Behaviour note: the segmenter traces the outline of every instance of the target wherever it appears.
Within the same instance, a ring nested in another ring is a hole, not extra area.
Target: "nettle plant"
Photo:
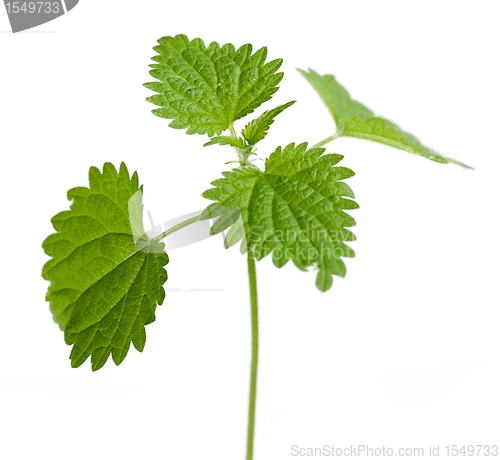
[[[463,163],[447,158],[424,146],[414,137],[353,99],[332,75],[321,75],[312,70],[299,72],[312,85],[327,107],[335,123],[336,132],[311,147],[305,142],[278,147],[268,156],[263,170],[255,164],[256,147],[266,136],[276,117],[296,101],[292,101],[266,111],[246,124],[238,134],[233,123],[253,113],[260,105],[271,99],[283,77],[280,59],[268,60],[265,46],[252,54],[252,45],[247,44],[237,49],[231,44],[206,44],[200,39],[189,40],[184,34],[159,39],[150,74],[156,81],[144,85],[155,93],[147,100],[159,107],[152,111],[157,116],[171,120],[169,127],[186,130],[187,134],[209,135],[205,146],[216,144],[234,147],[237,166],[223,173],[202,196],[211,201],[204,212],[152,238],[148,237],[143,226],[142,190],[137,173],[130,175],[123,162],[118,170],[107,162],[101,171],[93,166],[89,172],[89,188],[77,187],[67,192],[72,207],[51,219],[56,232],[45,240],[42,247],[51,258],[43,268],[43,277],[50,282],[47,297],[55,321],[64,332],[66,343],[73,346],[70,356],[72,367],[79,367],[90,357],[93,371],[100,369],[111,356],[117,366],[124,360],[131,344],[142,353],[146,340],[145,326],[155,321],[155,309],[165,298],[164,284],[167,280],[165,266],[169,261],[162,240],[171,233],[200,220],[214,219],[211,234],[225,232],[225,247],[241,242],[241,252],[247,256],[251,307],[252,347],[248,425],[247,460],[253,459],[258,353],[258,315],[256,261],[269,255],[278,269],[291,260],[300,270],[317,269],[316,287],[324,292],[331,288],[333,275],[345,277],[346,269],[343,259],[353,257],[355,252],[346,244],[356,238],[351,230],[356,221],[346,212],[358,208],[352,189],[343,181],[355,175],[353,171],[339,164],[344,156],[326,153],[322,146],[339,137],[351,137],[378,142],[441,163],[454,163],[467,168]]]

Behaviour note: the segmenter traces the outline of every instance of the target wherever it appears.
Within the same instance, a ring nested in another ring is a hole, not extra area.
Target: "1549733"
[[[16,14],[21,13],[25,14],[44,13],[59,13],[61,6],[59,2],[45,2],[11,2],[5,3],[7,10],[9,14],[13,13]]]
[[[446,450],[447,456],[492,456],[496,457],[499,453],[498,445],[446,445]]]

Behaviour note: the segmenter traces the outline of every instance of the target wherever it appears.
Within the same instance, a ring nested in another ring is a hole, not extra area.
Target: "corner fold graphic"
[[[13,34],[19,32],[36,27],[40,25],[51,21],[61,16],[75,7],[79,2],[79,0],[63,0],[39,1],[27,1],[13,2],[10,0],[3,0]]]
[[[66,11],[68,12],[76,6],[79,2],[79,0],[64,0],[66,7]]]

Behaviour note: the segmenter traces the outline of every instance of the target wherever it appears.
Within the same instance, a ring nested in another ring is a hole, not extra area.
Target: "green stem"
[[[314,145],[313,147],[315,148],[320,147],[342,136],[342,132],[338,132],[331,136],[330,136]]]
[[[253,154],[256,154],[252,150],[252,146],[248,145],[244,141],[244,147],[241,148],[235,147],[236,152],[238,156],[238,160],[241,166],[252,166],[252,164],[248,161],[248,157]],[[229,129],[231,136],[237,139],[238,135],[235,129],[233,123],[229,124]]]
[[[257,286],[255,260],[251,251],[248,251],[248,267],[251,305],[252,344],[252,357],[251,366],[250,389],[248,423],[247,450],[247,460],[253,460],[254,433],[255,427],[255,414],[256,404],[257,382],[258,356],[258,309]]]
[[[199,221],[200,217],[201,216],[196,216],[194,217],[189,219],[178,224],[162,233],[153,239],[158,241],[179,230],[189,225],[198,221]]]
[[[237,136],[233,123],[230,123],[229,125],[229,129],[232,137],[238,138],[237,137]]]

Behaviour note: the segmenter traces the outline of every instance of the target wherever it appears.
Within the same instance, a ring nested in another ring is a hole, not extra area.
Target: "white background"
[[[298,102],[278,118],[258,152],[264,158],[280,143],[317,141],[333,133],[333,125],[319,98],[294,68],[312,68],[321,73],[334,73],[356,99],[407,129],[437,151],[475,166],[475,171],[439,164],[387,147],[351,139],[336,140],[327,151],[345,154],[344,164],[358,173],[350,182],[361,208],[351,214],[357,219],[356,258],[348,261],[348,277],[334,280],[334,289],[323,295],[314,286],[315,273],[302,273],[291,264],[278,271],[268,259],[258,263],[261,330],[261,347],[255,460],[291,459],[291,446],[318,447],[324,444],[417,447],[453,444],[500,444],[499,224],[499,116],[498,1],[316,1],[298,2],[162,1],[84,0],[69,14],[30,32],[11,35],[5,12],[0,9],[0,98],[1,206],[0,459],[36,459],[244,459],[250,350],[249,305],[245,258],[235,248],[224,252],[219,237],[171,252],[166,302],[158,309],[157,322],[147,327],[148,340],[143,355],[132,349],[120,368],[110,362],[100,371],[92,374],[89,361],[75,371],[68,362],[69,351],[44,299],[47,283],[39,274],[47,259],[40,244],[53,231],[49,218],[68,207],[66,190],[86,183],[89,166],[125,161],[131,171],[137,170],[144,187],[146,205],[158,223],[202,208],[206,203],[200,195],[235,156],[228,147],[201,147],[207,138],[169,129],[168,121],[154,117],[147,102],[148,64],[158,37],[183,33],[209,41],[269,47],[269,58],[283,57],[285,76],[278,93],[256,113],[296,98]],[[181,292],[190,289],[218,290],[211,292]]]

